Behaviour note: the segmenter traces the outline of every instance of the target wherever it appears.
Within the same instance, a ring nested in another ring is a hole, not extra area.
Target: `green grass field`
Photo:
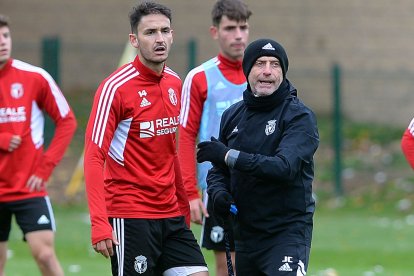
[[[344,276],[370,276],[375,275],[398,276],[413,275],[414,265],[412,261],[414,244],[414,216],[392,211],[379,212],[375,209],[365,208],[357,208],[351,203],[341,208],[332,209],[327,207],[322,203],[315,216],[315,224],[313,244],[308,275],[323,276],[339,275]],[[86,207],[74,206],[68,207],[56,206],[55,212],[58,229],[56,240],[56,246],[58,254],[66,275],[110,275],[110,262],[94,252],[91,248],[89,241],[89,228],[87,211]],[[25,244],[21,239],[20,229],[14,227],[10,241],[11,257],[6,266],[6,274],[10,276],[28,275],[35,276],[40,274]],[[211,252],[204,252],[207,260],[210,265],[210,270],[214,271]],[[199,238],[199,227],[194,227],[195,236]]]

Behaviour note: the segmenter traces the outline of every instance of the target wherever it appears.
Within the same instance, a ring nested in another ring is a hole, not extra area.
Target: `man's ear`
[[[139,47],[139,43],[137,39],[137,35],[135,34],[129,34],[129,39],[130,43],[133,47],[138,49]]]
[[[209,29],[211,37],[215,40],[219,39],[218,38],[218,27],[213,25],[214,26],[210,26],[210,29]]]

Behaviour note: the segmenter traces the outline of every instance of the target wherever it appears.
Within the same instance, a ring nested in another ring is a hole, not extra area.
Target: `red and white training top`
[[[176,133],[179,122],[181,81],[178,75],[168,67],[164,68],[163,72],[160,76],[142,64],[137,56],[134,61],[121,67],[112,74],[101,83],[96,93],[86,131],[85,142],[85,155],[84,164],[87,193],[92,225],[92,244],[112,237],[112,229],[108,222],[108,217],[156,219],[181,216],[180,207],[176,197],[184,194],[176,150]],[[176,185],[181,185],[181,194],[177,194]],[[186,197],[182,200],[188,209],[188,201]]]
[[[196,145],[204,110],[204,105],[207,100],[208,94],[208,84],[204,65],[200,65],[189,72],[184,82],[182,93],[182,109],[180,118],[181,122],[179,129],[179,146],[178,153],[182,171],[184,186],[186,190],[188,199],[192,200],[200,197],[198,189],[196,174],[196,162],[195,153]],[[243,72],[241,61],[231,61],[220,54],[212,60],[214,60],[223,77],[230,83],[234,85],[241,85],[247,82]],[[230,89],[222,92],[236,93]],[[221,121],[217,121],[218,126]]]
[[[403,153],[411,167],[414,169],[414,118],[413,118],[404,133],[401,142],[401,146]]]
[[[43,69],[15,59],[10,59],[0,71],[0,202],[7,202],[47,195],[46,190],[30,192],[26,187],[27,182],[32,173],[46,181],[62,157],[71,140],[76,128],[76,120],[72,111],[61,91],[50,75]],[[56,125],[54,136],[47,150],[43,150],[44,115],[42,111],[46,112]],[[23,143],[15,150],[9,153],[8,148],[13,135],[20,135]]]

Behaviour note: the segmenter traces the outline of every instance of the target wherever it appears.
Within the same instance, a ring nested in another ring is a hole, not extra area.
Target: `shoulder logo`
[[[265,133],[267,136],[272,134],[275,130],[276,126],[276,121],[278,120],[271,120],[269,121],[268,121],[266,126],[265,127]]]
[[[238,127],[236,126],[232,131],[231,133],[237,133],[238,131]]]
[[[16,99],[21,98],[23,96],[24,92],[23,85],[20,83],[13,83],[11,86],[11,90],[10,92],[12,97]]]
[[[176,106],[178,102],[176,94],[174,90],[175,89],[169,88],[168,91],[170,102],[175,106]]]
[[[270,44],[272,43],[268,43],[262,47],[262,49],[267,50],[275,50],[275,48]]]
[[[141,255],[136,257],[135,256],[134,268],[137,273],[142,274],[146,272],[147,268],[147,258],[145,256]]]

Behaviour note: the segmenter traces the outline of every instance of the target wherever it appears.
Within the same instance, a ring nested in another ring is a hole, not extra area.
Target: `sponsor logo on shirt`
[[[140,138],[151,138],[151,137],[164,135],[171,134],[176,132],[179,124],[179,117],[177,116],[175,117],[169,117],[157,119],[153,121],[149,121],[143,122],[140,123]]]
[[[11,90],[10,92],[12,97],[16,99],[21,98],[23,96],[24,92],[23,85],[20,83],[13,83],[11,86]]]
[[[26,114],[24,105],[19,107],[6,107],[0,108],[0,123],[18,122],[22,122],[26,121]]]

